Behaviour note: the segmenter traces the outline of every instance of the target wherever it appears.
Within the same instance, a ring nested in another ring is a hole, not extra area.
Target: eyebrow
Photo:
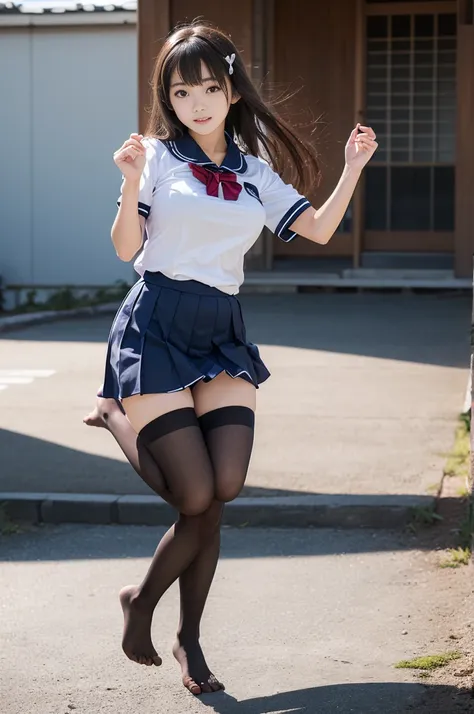
[[[186,83],[182,82],[178,82],[171,84],[170,87],[171,88],[178,86],[187,86]],[[208,82],[212,82],[216,81],[215,79],[211,77],[207,77],[207,78],[202,79],[202,83]]]

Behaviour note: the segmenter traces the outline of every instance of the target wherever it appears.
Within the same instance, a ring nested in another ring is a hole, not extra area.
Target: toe
[[[214,691],[218,691],[222,689],[224,689],[224,685],[220,682],[217,679],[214,675],[211,675],[211,677],[209,677],[208,682],[213,692]]]
[[[189,690],[192,694],[197,695],[201,694],[201,687],[191,678],[185,678],[187,679],[183,682],[185,687]]]

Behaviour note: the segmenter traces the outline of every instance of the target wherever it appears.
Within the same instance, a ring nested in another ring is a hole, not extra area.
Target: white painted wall
[[[131,283],[137,276],[130,265],[117,258],[110,239],[110,230],[115,214],[121,176],[113,161],[113,152],[137,127],[137,72],[136,29],[134,25],[116,26],[2,28],[0,36],[0,133],[2,140],[0,183],[0,273],[5,284],[56,285],[108,285],[121,278]]]

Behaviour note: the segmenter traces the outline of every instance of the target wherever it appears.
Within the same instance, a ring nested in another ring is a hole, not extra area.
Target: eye
[[[221,89],[219,85],[213,85],[209,87],[207,91],[214,93],[218,91],[221,91]]]
[[[184,90],[177,90],[174,95],[176,97],[181,98],[187,95],[187,92]]]

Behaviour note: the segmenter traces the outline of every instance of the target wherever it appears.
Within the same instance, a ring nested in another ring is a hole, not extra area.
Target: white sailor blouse
[[[173,280],[195,280],[218,289],[228,294],[237,294],[244,279],[244,255],[257,240],[264,225],[287,243],[297,236],[290,228],[298,216],[310,206],[310,202],[292,186],[285,183],[265,160],[242,153],[227,132],[228,151],[223,162],[219,167],[209,159],[188,133],[176,140],[143,139],[146,150],[146,162],[140,181],[138,211],[146,220],[144,245],[134,264],[135,269],[142,277],[145,271],[160,272]]]

